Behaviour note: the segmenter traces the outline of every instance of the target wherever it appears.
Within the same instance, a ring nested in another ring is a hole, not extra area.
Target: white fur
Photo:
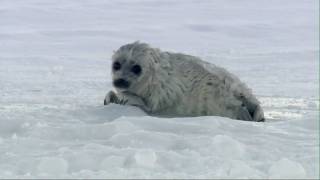
[[[173,117],[184,116],[195,116],[210,115],[223,116],[238,119],[253,121],[264,121],[263,112],[258,101],[252,94],[250,89],[235,76],[220,67],[207,63],[196,57],[177,53],[162,52],[158,49],[152,48],[148,45],[144,43],[135,42],[121,47],[113,56],[113,61],[121,61],[123,66],[121,70],[113,73],[113,79],[123,78],[129,81],[132,85],[127,89],[122,89],[116,88],[116,93],[111,93],[112,96],[116,96],[117,101],[110,101],[110,93],[106,96],[105,104],[112,102],[122,104],[126,104],[138,106],[150,114]],[[139,64],[142,68],[142,73],[138,78],[130,73],[130,63]]]

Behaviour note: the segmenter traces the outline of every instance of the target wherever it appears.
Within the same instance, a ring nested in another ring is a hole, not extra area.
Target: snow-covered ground
[[[309,0],[172,0],[67,0],[0,0],[0,178],[176,178],[319,178],[319,25],[319,1]],[[112,89],[110,74],[110,58],[114,50],[123,44],[139,40],[164,50],[187,53],[224,67],[238,76],[251,87],[262,103],[268,122],[261,123],[238,121],[220,117],[173,118],[160,118],[148,116],[137,108],[115,105],[103,106],[103,99],[106,92]]]

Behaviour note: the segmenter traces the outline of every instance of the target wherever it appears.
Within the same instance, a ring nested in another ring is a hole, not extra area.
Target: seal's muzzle
[[[123,79],[118,79],[113,82],[113,83],[115,87],[125,89],[129,88],[130,84],[127,80]]]

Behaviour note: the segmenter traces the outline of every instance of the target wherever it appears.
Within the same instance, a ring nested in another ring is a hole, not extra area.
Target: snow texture
[[[199,1],[187,0],[67,0],[0,0],[0,178],[319,178],[319,19],[319,2],[312,0],[203,0]],[[238,76],[250,87],[262,103],[267,121],[262,123],[239,121],[221,117],[168,118],[150,117],[137,108],[117,105],[102,106],[105,93],[112,89],[110,66],[110,56],[121,45],[139,40],[168,51],[180,52],[201,57],[202,59],[226,68]]]

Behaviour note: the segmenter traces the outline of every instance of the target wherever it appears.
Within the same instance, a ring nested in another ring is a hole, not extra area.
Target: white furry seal
[[[212,115],[229,117],[235,119],[251,121],[264,121],[264,117],[262,109],[258,101],[247,87],[235,76],[224,69],[203,61],[197,57],[176,53],[163,52],[158,49],[152,48],[147,44],[143,43],[136,42],[120,47],[112,57],[113,61],[112,67],[113,83],[117,92],[110,91],[106,96],[104,103],[105,105],[112,103],[137,106],[141,108],[149,114],[154,115],[174,117],[189,116],[197,116]]]

